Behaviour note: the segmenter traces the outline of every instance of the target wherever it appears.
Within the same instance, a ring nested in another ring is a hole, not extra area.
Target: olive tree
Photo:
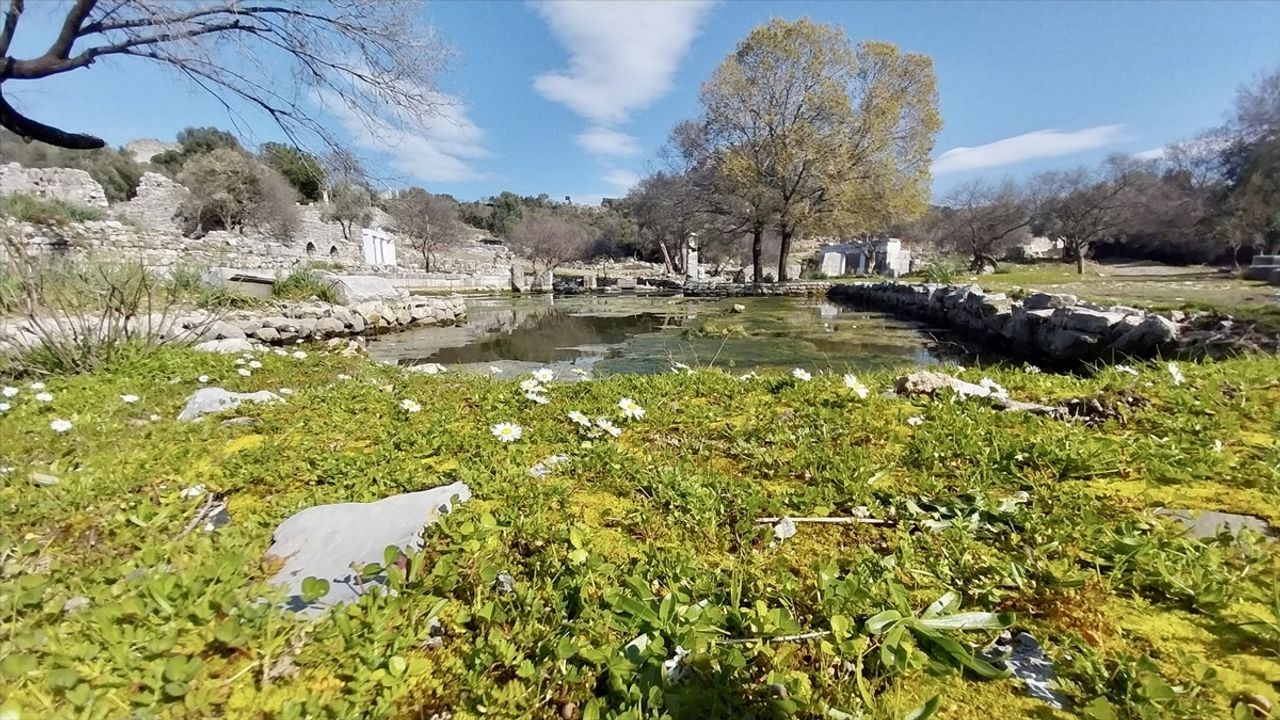
[[[1030,212],[1022,194],[1013,182],[1006,180],[997,186],[979,179],[961,185],[952,192],[943,203],[951,209],[941,227],[941,233],[945,244],[963,251],[970,256],[970,268],[975,271],[982,271],[989,266],[993,269],[998,267],[998,257],[1015,240],[1026,234],[1031,220]]]
[[[56,29],[48,39],[28,38],[24,46],[44,49],[13,57],[14,38],[29,28],[22,20],[27,0],[8,0],[0,32],[0,125],[22,137],[72,149],[102,148],[106,143],[95,135],[68,131],[22,114],[3,96],[10,83],[31,83],[66,74],[115,67],[115,59],[132,58],[170,69],[216,97],[234,113],[247,108],[273,119],[292,141],[308,135],[331,147],[339,144],[313,103],[317,97],[373,127],[384,127],[388,112],[401,124],[424,123],[436,115],[443,100],[431,82],[449,54],[434,34],[419,21],[417,0],[271,0],[267,1],[221,0],[187,3],[164,0],[68,0],[59,8]]]
[[[1128,202],[1130,194],[1137,188],[1138,175],[1132,167],[1113,159],[1098,170],[1086,168],[1041,173],[1033,179],[1032,189],[1037,207],[1037,222],[1045,234],[1063,241],[1065,250],[1075,261],[1077,273],[1084,274],[1084,261],[1094,244],[1111,238],[1121,231],[1130,215],[1132,205]]]
[[[415,187],[398,192],[387,204],[387,210],[394,224],[394,228],[409,238],[410,245],[421,254],[425,270],[430,271],[434,254],[441,249],[457,242],[463,235],[463,228],[459,218],[459,208],[457,202],[448,197],[432,194],[421,188]]]
[[[543,212],[527,212],[512,232],[508,244],[512,250],[532,263],[535,276],[553,270],[565,263],[575,260],[586,259],[595,238],[590,230],[581,224]]]

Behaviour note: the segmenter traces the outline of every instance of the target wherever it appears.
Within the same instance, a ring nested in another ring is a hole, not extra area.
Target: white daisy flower
[[[132,394],[125,394],[120,396],[121,401],[126,404],[132,404],[136,403],[140,400],[139,396]]]
[[[161,420],[161,416],[153,413],[149,415],[149,421],[153,422],[157,422]]]
[[[1182,385],[1185,381],[1185,377],[1183,373],[1176,363],[1170,361],[1166,366],[1174,385]]]
[[[608,419],[602,417],[596,419],[595,423],[598,428],[604,431],[613,437],[618,438],[621,434],[621,430]]]
[[[544,405],[550,403],[549,399],[545,396],[532,391],[524,393],[525,398],[537,404]]]
[[[288,352],[282,349],[278,348],[273,348],[273,352],[275,355],[283,357],[288,356]]]
[[[17,387],[9,386],[5,386],[0,392],[4,396],[2,397],[11,398],[15,396],[19,393],[19,389]]]
[[[256,360],[251,360],[248,364],[249,367],[253,369],[260,369],[264,366],[260,361]]]
[[[417,402],[411,399],[403,399],[400,403],[400,408],[409,413],[418,413],[421,409],[421,405]]]
[[[1022,368],[1023,372],[1027,374],[1041,374],[1042,370],[1037,366],[1027,363]]]
[[[0,476],[6,476],[10,475],[14,472],[15,468],[14,466],[0,466]]]
[[[1139,372],[1130,366],[1122,364],[1114,365],[1113,369],[1117,372],[1131,375],[1136,377],[1139,376]]]
[[[987,390],[990,397],[1003,398],[1008,398],[1008,390],[988,377],[984,377],[980,380],[979,385]]]
[[[306,359],[307,353],[303,351],[299,350],[292,353],[292,357],[299,360]]]
[[[668,679],[673,682],[677,682],[685,678],[689,672],[688,668],[685,666],[684,661],[689,652],[681,646],[677,646],[672,657],[663,662],[663,669]]]
[[[198,383],[205,384],[210,381],[210,376],[206,375],[200,375],[197,379]]]
[[[640,419],[644,417],[645,413],[644,408],[640,406],[632,399],[628,397],[624,397],[619,401],[618,406],[622,411],[625,418],[632,419]]]
[[[352,379],[351,376],[343,373],[340,373],[335,376],[337,380],[343,380],[343,381]]]
[[[40,402],[53,402],[54,397],[51,393],[45,392],[40,392],[35,395],[34,399]]]
[[[29,384],[29,389],[38,391],[46,389],[45,383],[37,381]]]
[[[51,430],[58,433],[64,433],[72,429],[73,425],[70,421],[63,419],[54,419],[48,424]]]
[[[243,358],[237,358],[234,362],[235,365],[240,366],[246,364],[246,360]]]
[[[238,374],[243,377],[249,377],[252,375],[252,371],[246,368],[241,368],[237,370]]]
[[[555,376],[554,372],[548,368],[540,368],[532,373],[533,378],[540,383],[547,383],[552,381]]]
[[[535,379],[528,379],[521,381],[519,385],[520,389],[526,393],[539,393],[544,391],[546,389]]]
[[[910,416],[906,421],[908,425],[913,426],[918,426],[924,423],[924,418],[920,416]]]
[[[491,428],[491,433],[502,442],[509,443],[518,440],[522,437],[522,428],[517,424],[510,422],[503,422],[495,424]]]
[[[201,484],[197,484],[180,491],[179,496],[185,498],[195,498],[203,495],[206,491],[205,485]]]
[[[1215,439],[1213,444],[1213,448],[1214,452],[1220,453],[1223,449],[1224,445],[1220,439]]]
[[[860,398],[864,399],[868,396],[869,392],[868,388],[852,373],[848,373],[843,376],[843,380],[845,387],[853,391]]]
[[[812,380],[812,374],[801,368],[795,368],[791,371],[791,375],[796,379],[803,382],[807,382]]]
[[[758,375],[753,371],[741,375],[737,378],[741,381],[747,381],[755,379]]]
[[[585,378],[588,374],[587,370],[580,368],[573,368],[572,371],[575,375]]]
[[[0,412],[8,412],[11,408],[11,404],[7,402],[0,402]]]
[[[568,416],[571,421],[581,426],[588,428],[592,427],[592,421],[587,415],[577,410],[568,411]]]

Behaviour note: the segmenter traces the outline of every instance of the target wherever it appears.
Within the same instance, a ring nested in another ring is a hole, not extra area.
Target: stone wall
[[[817,281],[801,281],[797,282],[773,283],[740,283],[694,282],[685,283],[683,295],[691,297],[744,297],[767,296],[818,296],[827,294],[832,287],[832,283]]]
[[[86,171],[66,168],[27,168],[16,163],[0,164],[0,194],[28,194],[44,198],[60,200],[93,207],[106,208],[108,204],[104,189]]]
[[[929,320],[955,331],[991,342],[1001,352],[1055,361],[1074,362],[1118,356],[1153,357],[1176,349],[1180,331],[1178,324],[1163,316],[1128,307],[1106,307],[1079,301],[1075,296],[1032,293],[1019,303],[1002,293],[986,293],[977,285],[956,286],[879,282],[834,285],[828,294],[831,299]]]
[[[147,171],[141,178],[135,197],[128,201],[116,204],[112,209],[113,214],[143,227],[159,230],[179,230],[179,224],[175,217],[178,208],[188,194],[188,190],[182,185],[162,174]]]

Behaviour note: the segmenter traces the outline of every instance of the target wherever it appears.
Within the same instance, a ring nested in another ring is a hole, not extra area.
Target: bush
[[[942,284],[954,284],[960,276],[961,268],[955,263],[946,259],[934,259],[921,271],[926,282]]]
[[[70,150],[36,142],[26,142],[7,130],[0,130],[0,162],[16,162],[28,168],[70,168],[84,170],[103,187],[107,199],[111,202],[124,201],[134,196],[144,169],[127,152],[118,149]]]
[[[82,205],[58,199],[44,198],[21,193],[0,196],[0,216],[11,216],[21,221],[44,225],[62,225],[73,222],[100,220],[106,215],[101,209]]]
[[[312,268],[308,267],[303,267],[294,270],[284,277],[277,278],[272,288],[272,296],[279,299],[298,300],[309,300],[314,298],[331,303],[336,302],[336,296],[331,284],[316,276]]]
[[[254,226],[265,230],[278,237],[290,237],[296,230],[298,219],[294,191],[279,174],[240,152],[229,148],[221,148],[194,157],[185,162],[177,180],[192,191],[178,209],[188,232],[198,234],[218,229],[243,231],[246,226]]]

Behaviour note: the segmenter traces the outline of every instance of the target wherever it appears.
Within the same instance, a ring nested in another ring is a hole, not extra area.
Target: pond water
[[[854,310],[817,298],[686,298],[681,296],[585,295],[577,296],[503,296],[467,298],[467,320],[462,326],[422,328],[383,336],[370,344],[369,354],[376,359],[403,365],[431,363],[509,378],[548,364],[559,370],[581,369],[596,375],[669,372],[674,361],[697,367],[713,366],[739,372],[762,369],[861,370],[903,364],[934,364],[943,359],[925,325],[875,312]],[[746,307],[742,313],[730,312],[735,303]]]

